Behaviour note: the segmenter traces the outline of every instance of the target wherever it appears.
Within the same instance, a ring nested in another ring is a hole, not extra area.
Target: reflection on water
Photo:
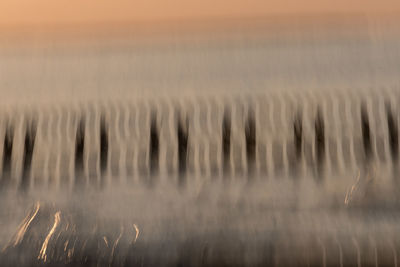
[[[1,231],[10,233],[8,240],[1,240],[3,247],[1,254],[2,266],[152,266],[214,266],[218,265],[235,266],[263,266],[274,264],[280,266],[313,264],[317,265],[330,264],[339,266],[343,262],[356,264],[359,260],[367,265],[376,260],[383,264],[390,264],[397,260],[398,219],[396,190],[385,190],[386,194],[380,194],[379,183],[364,183],[363,171],[351,177],[342,191],[333,191],[309,178],[299,179],[295,185],[292,178],[279,177],[268,181],[258,178],[249,182],[244,177],[229,181],[189,182],[183,187],[157,184],[150,187],[144,184],[136,184],[129,188],[106,189],[102,192],[81,191],[64,194],[44,194],[32,192],[21,197],[20,193],[3,195],[1,209],[2,214],[11,209]]]

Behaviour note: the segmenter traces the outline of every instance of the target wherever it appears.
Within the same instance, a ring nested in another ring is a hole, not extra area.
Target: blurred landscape
[[[250,18],[174,20],[148,23],[96,22],[85,26],[60,16],[61,25],[55,25],[57,11],[35,24],[35,15],[27,16],[24,27],[15,22],[2,24],[0,42],[0,141],[1,160],[0,227],[1,266],[361,266],[397,266],[399,250],[398,128],[399,114],[400,27],[395,16],[377,16],[364,14],[349,4],[356,15],[321,15],[254,17],[254,9],[249,9]],[[78,20],[94,19],[83,12],[76,15]],[[235,3],[230,13],[239,13],[241,5]],[[369,1],[363,10],[375,10]],[[325,10],[324,6],[316,5],[315,11]],[[190,12],[183,12],[186,17],[197,17]],[[121,14],[121,20],[129,16],[129,11]],[[24,181],[28,181],[26,189],[20,190]],[[208,12],[199,9],[199,18]],[[169,14],[177,18],[177,10]]]

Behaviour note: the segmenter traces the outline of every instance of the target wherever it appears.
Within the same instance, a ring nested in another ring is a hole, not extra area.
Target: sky
[[[334,13],[339,14],[357,13],[377,15],[394,14],[400,14],[400,1],[396,0],[290,0],[0,0],[0,26],[19,26],[73,24],[91,24],[95,23],[144,21],[146,22],[176,20],[222,18],[230,17],[239,18],[258,17],[276,15],[293,15]]]

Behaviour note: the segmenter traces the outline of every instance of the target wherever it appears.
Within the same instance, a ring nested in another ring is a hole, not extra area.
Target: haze
[[[328,0],[308,0],[304,1],[288,0],[246,0],[205,0],[201,1],[197,0],[89,0],[82,1],[51,0],[1,0],[0,5],[0,26],[45,25],[92,23],[146,21],[198,19],[234,17],[257,17],[287,14],[285,15],[320,14],[328,13],[341,14],[357,13],[366,14],[397,14],[400,10],[400,2],[395,0],[384,0],[380,1],[372,0],[338,0],[334,1]]]

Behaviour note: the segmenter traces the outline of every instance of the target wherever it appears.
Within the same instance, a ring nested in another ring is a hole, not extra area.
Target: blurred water
[[[186,96],[235,95],[240,101],[245,94],[257,99],[262,111],[263,103],[259,93],[289,91],[295,96],[302,95],[303,89],[310,98],[319,100],[333,92],[357,92],[357,96],[349,100],[351,110],[342,111],[341,104],[325,110],[328,141],[338,141],[333,145],[346,168],[335,173],[334,156],[326,161],[330,169],[326,176],[314,170],[317,159],[313,135],[315,106],[303,105],[310,118],[305,118],[309,126],[304,147],[313,151],[311,161],[301,160],[302,168],[294,169],[286,161],[282,163],[283,173],[263,169],[261,152],[257,152],[258,170],[252,174],[246,174],[246,167],[230,174],[212,176],[201,171],[186,174],[187,184],[180,185],[177,173],[161,170],[157,183],[150,185],[140,179],[130,180],[124,173],[116,176],[127,183],[111,181],[109,186],[101,190],[95,187],[73,190],[67,186],[52,187],[50,180],[56,177],[48,172],[44,184],[24,193],[2,187],[0,202],[0,257],[2,266],[209,266],[323,265],[342,266],[397,265],[399,248],[397,162],[390,160],[388,133],[383,110],[383,100],[390,99],[398,122],[398,93],[400,62],[399,38],[392,33],[382,32],[367,26],[354,30],[345,28],[329,33],[319,29],[302,34],[295,32],[285,35],[242,32],[234,35],[169,37],[159,40],[137,40],[131,36],[117,40],[91,39],[69,42],[33,42],[14,45],[2,42],[0,53],[0,88],[3,114],[21,116],[16,107],[35,106],[41,115],[53,116],[61,101],[90,110],[94,102],[100,101],[110,114],[108,103],[117,100],[139,96],[164,96],[184,102]],[[54,128],[54,122],[42,128],[35,155],[64,149],[70,160],[73,154],[75,128],[70,121],[64,132]],[[273,134],[262,123],[257,125],[257,143],[274,136],[278,148],[285,147],[292,139],[291,124],[284,125],[293,118],[294,107],[285,102],[291,113],[281,115],[282,108],[270,116],[278,123],[271,126]],[[371,126],[374,160],[364,160],[359,106],[364,90],[374,122]],[[15,138],[17,152],[13,154],[13,169],[18,177],[21,162],[25,113],[17,121],[19,132]],[[204,124],[218,122],[222,115],[221,109],[210,115],[199,114],[200,130],[206,132]],[[99,145],[90,138],[97,124],[96,109],[87,115],[90,149]],[[196,139],[210,147],[219,147],[221,135],[213,133]],[[243,136],[244,126],[239,117],[233,122],[238,136]],[[246,152],[236,152],[232,167],[240,166]],[[135,130],[147,132],[148,117]],[[338,114],[335,131],[330,128],[334,111]],[[278,159],[282,149],[269,161],[281,163]],[[42,102],[50,103],[57,107],[49,110]],[[69,143],[61,144],[52,141],[65,138]],[[175,145],[171,139],[165,139],[163,145]],[[129,147],[128,143],[118,140],[119,147]],[[188,111],[197,104],[182,104]],[[166,167],[172,157],[166,152]],[[53,154],[46,154],[50,161],[56,158]],[[309,93],[308,88],[318,92],[317,96]],[[343,135],[351,141],[341,143]],[[165,117],[176,122],[169,112]],[[347,153],[347,147],[353,147],[353,152]],[[257,122],[265,113],[258,113]],[[342,114],[350,123],[343,123]],[[70,137],[65,131],[72,127]],[[35,170],[46,169],[39,164]],[[110,145],[115,141],[111,133]],[[378,155],[382,147],[384,156]],[[238,151],[246,151],[240,145]]]
[[[313,264],[318,265],[356,264],[361,256],[362,266],[374,265],[377,260],[382,266],[393,265],[397,258],[398,226],[397,197],[387,205],[388,197],[368,195],[368,201],[358,192],[349,206],[344,203],[345,192],[327,193],[307,179],[300,181],[295,186],[291,180],[279,179],[250,184],[243,179],[238,181],[221,183],[217,182],[189,185],[185,189],[170,185],[159,185],[152,189],[139,184],[127,189],[116,188],[102,192],[89,192],[32,194],[23,196],[2,196],[2,266],[99,266],[129,266],[136,265],[155,266],[159,265],[212,266],[216,265],[258,266],[271,264],[280,266]],[[397,191],[390,193],[386,190],[386,194],[398,195]]]

